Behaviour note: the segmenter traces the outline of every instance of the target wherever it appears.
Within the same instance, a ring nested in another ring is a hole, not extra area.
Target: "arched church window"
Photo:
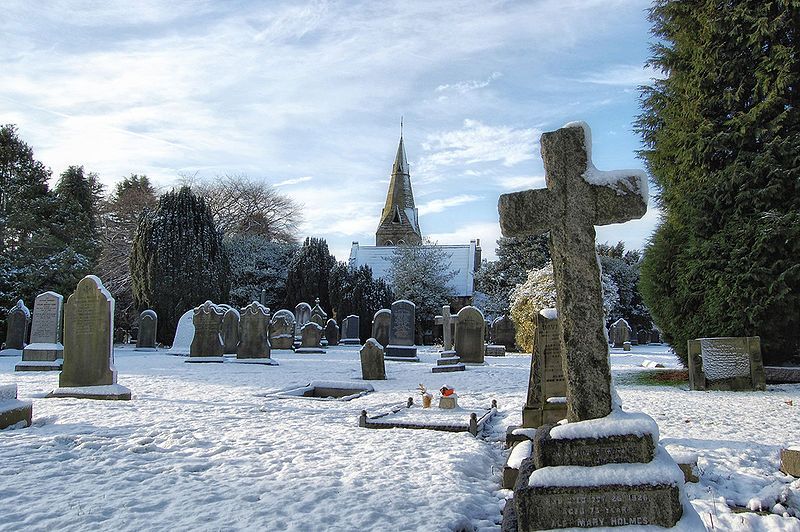
[[[387,240],[384,244],[386,246],[393,246],[394,244],[391,240]]]
[[[407,243],[402,239],[398,241],[398,245],[404,245]]]

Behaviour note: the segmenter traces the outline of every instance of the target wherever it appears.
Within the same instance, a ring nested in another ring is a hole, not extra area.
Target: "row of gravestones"
[[[614,348],[625,348],[631,345],[644,345],[661,342],[660,334],[657,329],[648,330],[644,329],[640,329],[635,335],[633,329],[624,318],[620,318],[610,325],[608,332],[609,342]]]

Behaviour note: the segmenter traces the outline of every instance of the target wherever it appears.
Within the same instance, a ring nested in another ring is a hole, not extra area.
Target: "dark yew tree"
[[[326,239],[309,237],[297,251],[292,258],[289,264],[286,281],[286,297],[284,301],[286,308],[293,310],[298,303],[303,302],[309,303],[313,308],[316,297],[320,298],[320,305],[330,314],[331,304],[329,293],[329,276],[332,269],[336,264],[336,259],[330,254]]]

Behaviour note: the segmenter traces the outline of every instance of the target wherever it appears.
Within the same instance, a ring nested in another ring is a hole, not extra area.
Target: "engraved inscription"
[[[31,330],[31,343],[53,343],[58,341],[58,334],[60,314],[60,300],[53,297],[39,297],[35,302]]]

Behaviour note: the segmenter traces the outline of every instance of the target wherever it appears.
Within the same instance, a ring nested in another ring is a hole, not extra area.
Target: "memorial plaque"
[[[694,390],[766,390],[766,377],[761,354],[760,337],[723,337],[721,338],[704,338],[688,341],[688,359],[690,387]]]
[[[616,463],[647,463],[653,459],[655,451],[655,444],[651,434],[636,435],[630,434],[592,438],[552,439],[549,434],[552,425],[545,425],[538,430],[534,439],[535,448],[533,456],[535,465],[537,469],[550,466],[581,466],[588,467]]]

